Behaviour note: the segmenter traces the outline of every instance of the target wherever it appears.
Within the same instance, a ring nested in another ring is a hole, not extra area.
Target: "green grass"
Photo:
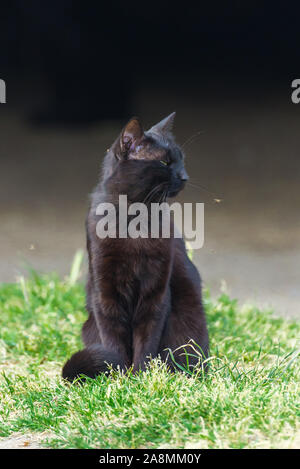
[[[76,259],[70,277],[62,281],[55,276],[39,276],[33,273],[29,280],[20,279],[17,284],[4,284],[0,287],[0,436],[4,438],[18,433],[44,435],[40,444],[56,448],[183,448],[231,448],[300,447],[299,402],[299,362],[297,358],[300,324],[272,317],[271,313],[263,312],[252,306],[240,307],[224,293],[214,302],[206,293],[205,302],[210,332],[212,357],[209,374],[203,379],[200,372],[189,378],[181,372],[170,374],[158,360],[153,361],[146,372],[136,376],[125,376],[115,372],[109,377],[101,376],[82,385],[65,385],[60,377],[61,368],[66,358],[81,347],[80,330],[86,315],[84,308],[85,298],[83,286],[77,282],[80,260]]]

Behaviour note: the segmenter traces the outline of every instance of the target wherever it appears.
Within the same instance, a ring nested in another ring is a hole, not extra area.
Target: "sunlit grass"
[[[223,294],[213,302],[207,293],[205,299],[211,342],[210,372],[204,378],[200,372],[188,377],[182,373],[170,374],[159,360],[153,361],[146,372],[135,376],[125,376],[115,372],[109,377],[101,376],[82,385],[65,385],[60,377],[61,368],[65,360],[82,346],[80,338],[81,326],[86,317],[84,288],[78,282],[80,258],[76,260],[69,278],[61,280],[54,276],[40,276],[34,273],[28,281],[22,278],[15,284],[2,284],[0,290],[0,436],[7,437],[17,432],[35,432],[48,434],[41,444],[61,448],[118,448],[163,447],[216,448],[295,447],[300,445],[299,405],[299,361],[298,356],[300,324],[272,317],[271,313],[263,312],[252,306],[239,307],[236,301]]]

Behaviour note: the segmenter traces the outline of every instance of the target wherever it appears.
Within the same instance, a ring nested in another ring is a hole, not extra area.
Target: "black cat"
[[[102,202],[112,202],[118,212],[119,194],[127,194],[128,204],[135,202],[159,202],[175,195],[182,189],[188,177],[184,167],[183,154],[170,132],[175,114],[173,113],[145,133],[138,119],[131,119],[106,155],[102,178],[92,195],[91,205],[87,218],[87,246],[89,258],[89,272],[87,284],[87,309],[90,316],[83,326],[82,335],[85,349],[74,354],[64,366],[62,375],[71,381],[81,374],[93,377],[107,370],[107,364],[124,369],[133,366],[133,371],[145,369],[149,357],[161,356],[172,367],[173,363],[166,349],[174,350],[192,339],[201,347],[204,357],[208,355],[209,342],[201,294],[201,281],[198,271],[187,255],[183,240],[172,236],[168,238],[99,238],[95,228],[99,219],[95,209]],[[175,358],[180,364],[187,361],[179,352],[175,352]],[[189,363],[191,367],[197,362],[197,358],[190,358]]]

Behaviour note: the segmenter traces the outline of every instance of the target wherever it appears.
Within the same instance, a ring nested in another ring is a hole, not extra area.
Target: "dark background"
[[[291,81],[299,76],[300,7],[292,2],[222,2],[169,5],[158,2],[127,2],[104,5],[100,2],[56,1],[13,1],[1,6],[0,25],[0,77],[7,82],[7,104],[0,104],[0,257],[0,281],[11,281],[29,265],[39,270],[67,274],[74,252],[85,245],[84,222],[89,193],[95,184],[103,155],[127,120],[133,115],[140,116],[146,128],[172,111],[177,110],[175,133],[180,144],[185,142],[186,164],[191,180],[179,200],[205,202],[205,247],[195,253],[195,261],[207,286],[217,295],[221,285],[238,298],[273,307],[278,314],[300,315],[299,304],[300,231],[299,200],[300,165],[299,144],[300,107],[291,102]]]

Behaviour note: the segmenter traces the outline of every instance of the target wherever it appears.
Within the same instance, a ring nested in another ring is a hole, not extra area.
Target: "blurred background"
[[[75,250],[85,247],[84,221],[88,205],[88,195],[96,184],[103,155],[131,115],[139,115],[147,128],[173,111],[177,111],[175,130],[177,141],[184,145],[187,169],[192,179],[179,200],[205,203],[205,245],[193,256],[204,282],[216,296],[223,287],[242,302],[251,301],[260,306],[274,308],[276,314],[300,317],[300,193],[300,106],[291,102],[291,81],[300,77],[299,56],[299,6],[282,2],[200,2],[196,5],[127,2],[104,5],[100,2],[14,0],[1,6],[0,29],[0,78],[5,80],[7,88],[7,104],[0,104],[0,281],[13,281],[30,266],[42,272],[56,271],[67,275]]]

